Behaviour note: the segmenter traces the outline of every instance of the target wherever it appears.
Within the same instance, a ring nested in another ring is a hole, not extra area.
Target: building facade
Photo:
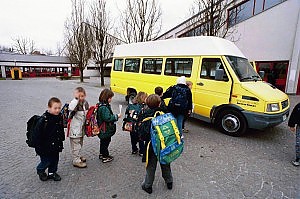
[[[255,61],[256,65],[258,71],[265,71],[265,75],[264,80],[271,83],[283,91],[290,94],[300,94],[300,40],[300,0],[237,0],[227,4],[226,11],[222,15],[226,20],[226,27],[230,33],[225,37],[233,41],[249,59],[249,61]],[[192,36],[207,35],[205,28],[208,24],[204,17],[199,13],[158,37],[157,39],[166,39]]]

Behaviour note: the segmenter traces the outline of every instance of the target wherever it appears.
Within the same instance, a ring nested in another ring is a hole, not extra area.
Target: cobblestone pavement
[[[78,80],[62,81],[50,79],[27,79],[20,81],[14,81],[10,80],[0,81],[0,126],[0,152],[1,156],[0,167],[0,198],[152,198],[300,198],[300,170],[289,163],[295,156],[294,147],[295,138],[294,134],[290,133],[285,123],[265,131],[250,131],[246,136],[237,138],[224,135],[219,132],[210,124],[191,119],[186,123],[191,133],[185,134],[185,149],[183,155],[171,165],[174,178],[174,190],[168,190],[162,178],[159,167],[153,187],[153,193],[150,195],[141,190],[140,186],[145,174],[145,168],[139,156],[131,155],[131,151],[129,134],[121,131],[121,122],[118,123],[118,130],[111,143],[109,149],[115,160],[109,163],[104,164],[98,160],[99,142],[98,138],[85,138],[82,153],[87,159],[88,169],[79,169],[72,166],[68,139],[65,140],[65,150],[61,153],[58,172],[62,176],[62,181],[58,182],[51,181],[43,182],[38,179],[35,168],[39,160],[32,149],[25,144],[26,122],[33,114],[41,114],[45,111],[48,99],[52,96],[57,96],[64,102],[72,99],[72,92],[75,87],[82,85],[87,91],[87,99],[90,104],[96,104],[101,89],[98,85],[99,78],[93,78],[84,83],[79,85]],[[123,113],[126,107],[124,96],[116,93],[112,103],[113,110],[117,113],[119,104],[123,104]],[[291,96],[292,107],[300,100],[300,96]]]

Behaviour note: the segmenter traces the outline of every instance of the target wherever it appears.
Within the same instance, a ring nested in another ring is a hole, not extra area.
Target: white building
[[[241,50],[251,61],[255,61],[258,70],[265,70],[265,81],[269,81],[282,90],[290,94],[300,94],[300,43],[300,0],[240,0],[235,4],[231,4],[227,9],[226,15],[228,26],[235,30],[234,34],[227,38],[232,39]],[[158,39],[165,39],[190,36],[205,35],[205,32],[201,31],[201,26],[205,25],[205,21],[195,21],[195,15],[157,38]],[[238,13],[236,17],[227,17],[233,13]],[[271,82],[271,71],[272,75],[273,82]]]

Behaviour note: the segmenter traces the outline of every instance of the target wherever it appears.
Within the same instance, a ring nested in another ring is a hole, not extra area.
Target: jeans
[[[178,129],[180,133],[180,135],[182,135],[183,121],[185,117],[183,114],[179,114],[181,115],[178,115],[175,117],[177,122]]]
[[[57,171],[59,158],[59,153],[57,152],[58,153],[47,156],[40,156],[40,158],[41,162],[38,164],[37,169],[36,167],[38,173],[46,172],[45,171],[48,167],[48,173],[55,173]]]
[[[157,158],[153,151],[153,149],[149,149],[148,166],[147,164],[146,173],[145,179],[143,183],[143,184],[145,187],[146,188],[152,187],[155,178],[155,174],[157,163]],[[170,164],[160,164],[161,168],[162,176],[167,184],[173,182],[173,179]],[[151,145],[150,147],[152,147]]]
[[[145,151],[144,147],[145,149],[144,143],[145,142],[141,141],[138,135],[138,133],[134,132],[130,132],[131,143],[132,147],[132,152],[140,150],[139,151],[139,153],[144,154],[144,149]],[[138,150],[137,143],[139,144],[139,148]]]
[[[300,125],[297,125],[296,132],[296,144],[295,144],[296,158],[299,162],[300,160]]]
[[[104,157],[108,157],[109,155],[109,153],[108,148],[111,141],[111,137],[107,138],[100,139],[100,154],[104,155],[102,156]]]

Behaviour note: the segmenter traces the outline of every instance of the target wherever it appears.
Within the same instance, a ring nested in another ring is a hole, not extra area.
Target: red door
[[[257,71],[265,71],[264,81],[268,82],[273,85],[275,86],[282,91],[285,92],[286,82],[287,78],[288,66],[289,61],[282,61],[278,62],[257,62]]]
[[[296,94],[299,95],[300,95],[300,72],[299,74],[298,83],[297,90]]]

